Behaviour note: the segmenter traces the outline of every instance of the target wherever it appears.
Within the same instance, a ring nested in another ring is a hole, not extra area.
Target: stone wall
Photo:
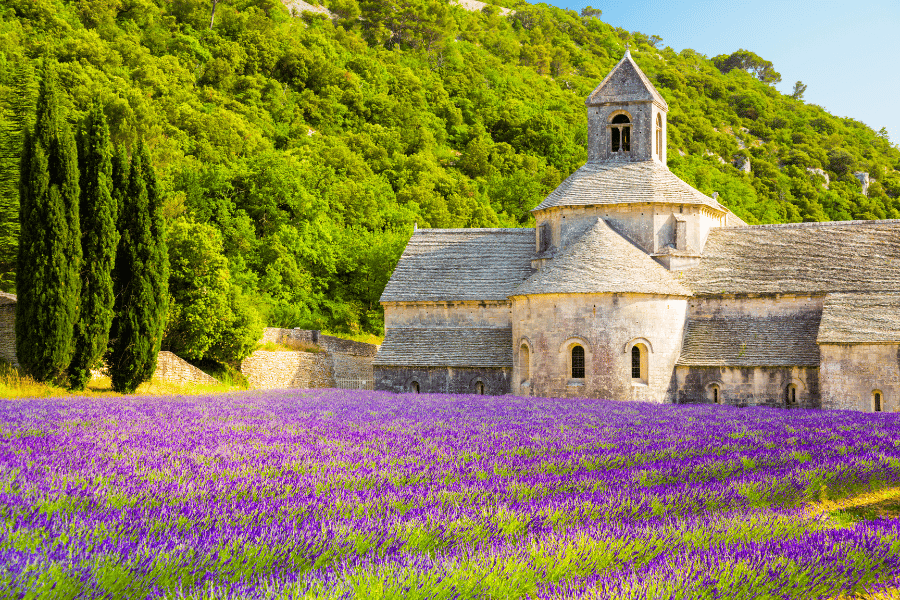
[[[822,404],[823,408],[856,410],[870,413],[874,410],[874,392],[879,391],[882,395],[882,410],[888,412],[900,412],[900,344],[820,344],[821,358],[821,373],[820,377]]]
[[[680,351],[687,306],[686,298],[636,294],[547,294],[513,298],[513,318],[514,374],[512,389],[513,394],[552,397],[585,397],[672,403],[675,398],[674,367]],[[647,378],[633,379],[631,348],[638,343],[647,349]],[[571,378],[571,351],[574,344],[584,347],[585,377],[576,381]],[[527,346],[528,365],[524,364],[523,345]]]
[[[273,342],[288,347],[295,351],[256,351],[242,363],[241,370],[254,389],[331,387],[354,388],[372,388],[374,379],[372,362],[378,349],[376,345],[325,335],[316,330],[265,328],[261,343]],[[319,348],[322,352],[303,351]]]
[[[538,224],[549,223],[552,244],[563,249],[574,241],[598,218],[605,219],[614,230],[649,254],[654,254],[664,251],[668,245],[676,244],[676,221],[684,220],[685,250],[698,254],[702,251],[711,228],[726,225],[726,216],[715,212],[708,207],[697,205],[675,205],[664,203],[629,203],[625,204],[601,204],[585,207],[553,207],[534,214]]]
[[[479,385],[483,386],[483,395],[501,395],[510,393],[511,369],[505,368],[413,367],[391,367],[379,366],[375,368],[376,389],[401,393],[414,393],[414,383],[418,383],[420,393],[480,394]]]
[[[175,382],[184,383],[194,383],[212,385],[218,385],[220,382],[206,373],[169,351],[162,351],[158,353],[157,361],[157,365],[154,378]]]
[[[16,296],[0,292],[0,359],[4,360],[14,366],[18,367],[15,348],[16,344],[15,331]]]
[[[255,352],[241,363],[241,371],[252,389],[309,388],[334,387],[333,369],[328,354],[297,351],[260,351]]]
[[[820,408],[819,369],[814,367],[695,367],[677,366],[675,372],[678,390],[676,402],[687,404],[712,402],[712,386],[719,386],[719,403],[737,406],[763,406],[786,407],[786,388],[793,383],[797,391],[797,408]]]

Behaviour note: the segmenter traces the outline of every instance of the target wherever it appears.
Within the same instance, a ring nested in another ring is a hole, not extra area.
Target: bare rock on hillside
[[[489,6],[493,6],[477,0],[452,0],[453,3],[473,12],[478,12]],[[500,15],[506,15],[511,14],[511,9],[500,7],[495,7]]]
[[[813,175],[817,175],[824,178],[824,183],[823,185],[826,190],[829,189],[830,183],[830,178],[828,174],[823,169],[819,168],[811,168],[807,167],[807,171]]]
[[[870,176],[868,172],[854,172],[853,174],[859,181],[861,185],[862,189],[862,194],[867,196],[868,189],[870,184]]]
[[[292,14],[299,14],[303,12],[309,12],[318,13],[333,17],[332,13],[326,7],[316,4],[311,4],[302,0],[281,0],[282,2]]]

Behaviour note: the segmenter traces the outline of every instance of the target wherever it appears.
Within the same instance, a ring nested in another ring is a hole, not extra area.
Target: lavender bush
[[[6,401],[0,407],[0,585],[14,597],[247,598],[377,597],[390,598],[821,598],[900,584],[900,520],[883,518],[867,521],[814,517],[809,503],[900,485],[900,415],[620,403],[597,400],[394,394],[329,390],[285,391],[202,397],[115,398]]]

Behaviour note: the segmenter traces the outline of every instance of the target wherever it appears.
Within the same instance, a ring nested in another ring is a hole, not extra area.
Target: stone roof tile
[[[707,206],[723,212],[728,210],[715,200],[703,194],[680,179],[660,163],[651,160],[636,162],[619,162],[615,161],[589,162],[574,172],[536,207],[534,211],[563,206],[582,206],[627,203],[669,203]]]
[[[818,366],[820,359],[816,338],[821,315],[816,311],[784,316],[716,318],[691,318],[686,324],[682,351],[677,364],[683,366]]]
[[[512,368],[512,328],[429,327],[425,328],[395,327],[387,330],[385,338],[373,362],[375,366],[399,366],[484,367]]]
[[[603,219],[598,219],[578,238],[574,240],[554,258],[544,263],[540,270],[518,287],[512,295],[523,295],[557,293],[581,293],[626,292],[687,296],[692,294],[674,275],[616,232]]]
[[[900,291],[900,220],[876,221],[834,222],[754,226],[712,229],[708,236],[700,264],[686,272],[685,283],[697,294],[707,295],[726,294],[772,294],[783,293],[822,294],[832,292]]]
[[[13,294],[2,292],[0,292],[0,305],[9,304],[17,304],[17,296]]]
[[[406,247],[381,297],[380,302],[451,301],[506,300],[519,284],[533,272],[530,261],[535,245],[534,228],[511,228],[507,229],[421,229],[415,232]]]
[[[900,293],[882,293],[875,294],[830,294],[825,297],[821,323],[818,336],[818,343],[856,344],[877,343],[900,343]]]

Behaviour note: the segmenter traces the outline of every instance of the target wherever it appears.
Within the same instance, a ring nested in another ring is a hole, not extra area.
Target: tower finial
[[[625,55],[626,57],[630,57],[630,43],[626,43],[625,46]]]

